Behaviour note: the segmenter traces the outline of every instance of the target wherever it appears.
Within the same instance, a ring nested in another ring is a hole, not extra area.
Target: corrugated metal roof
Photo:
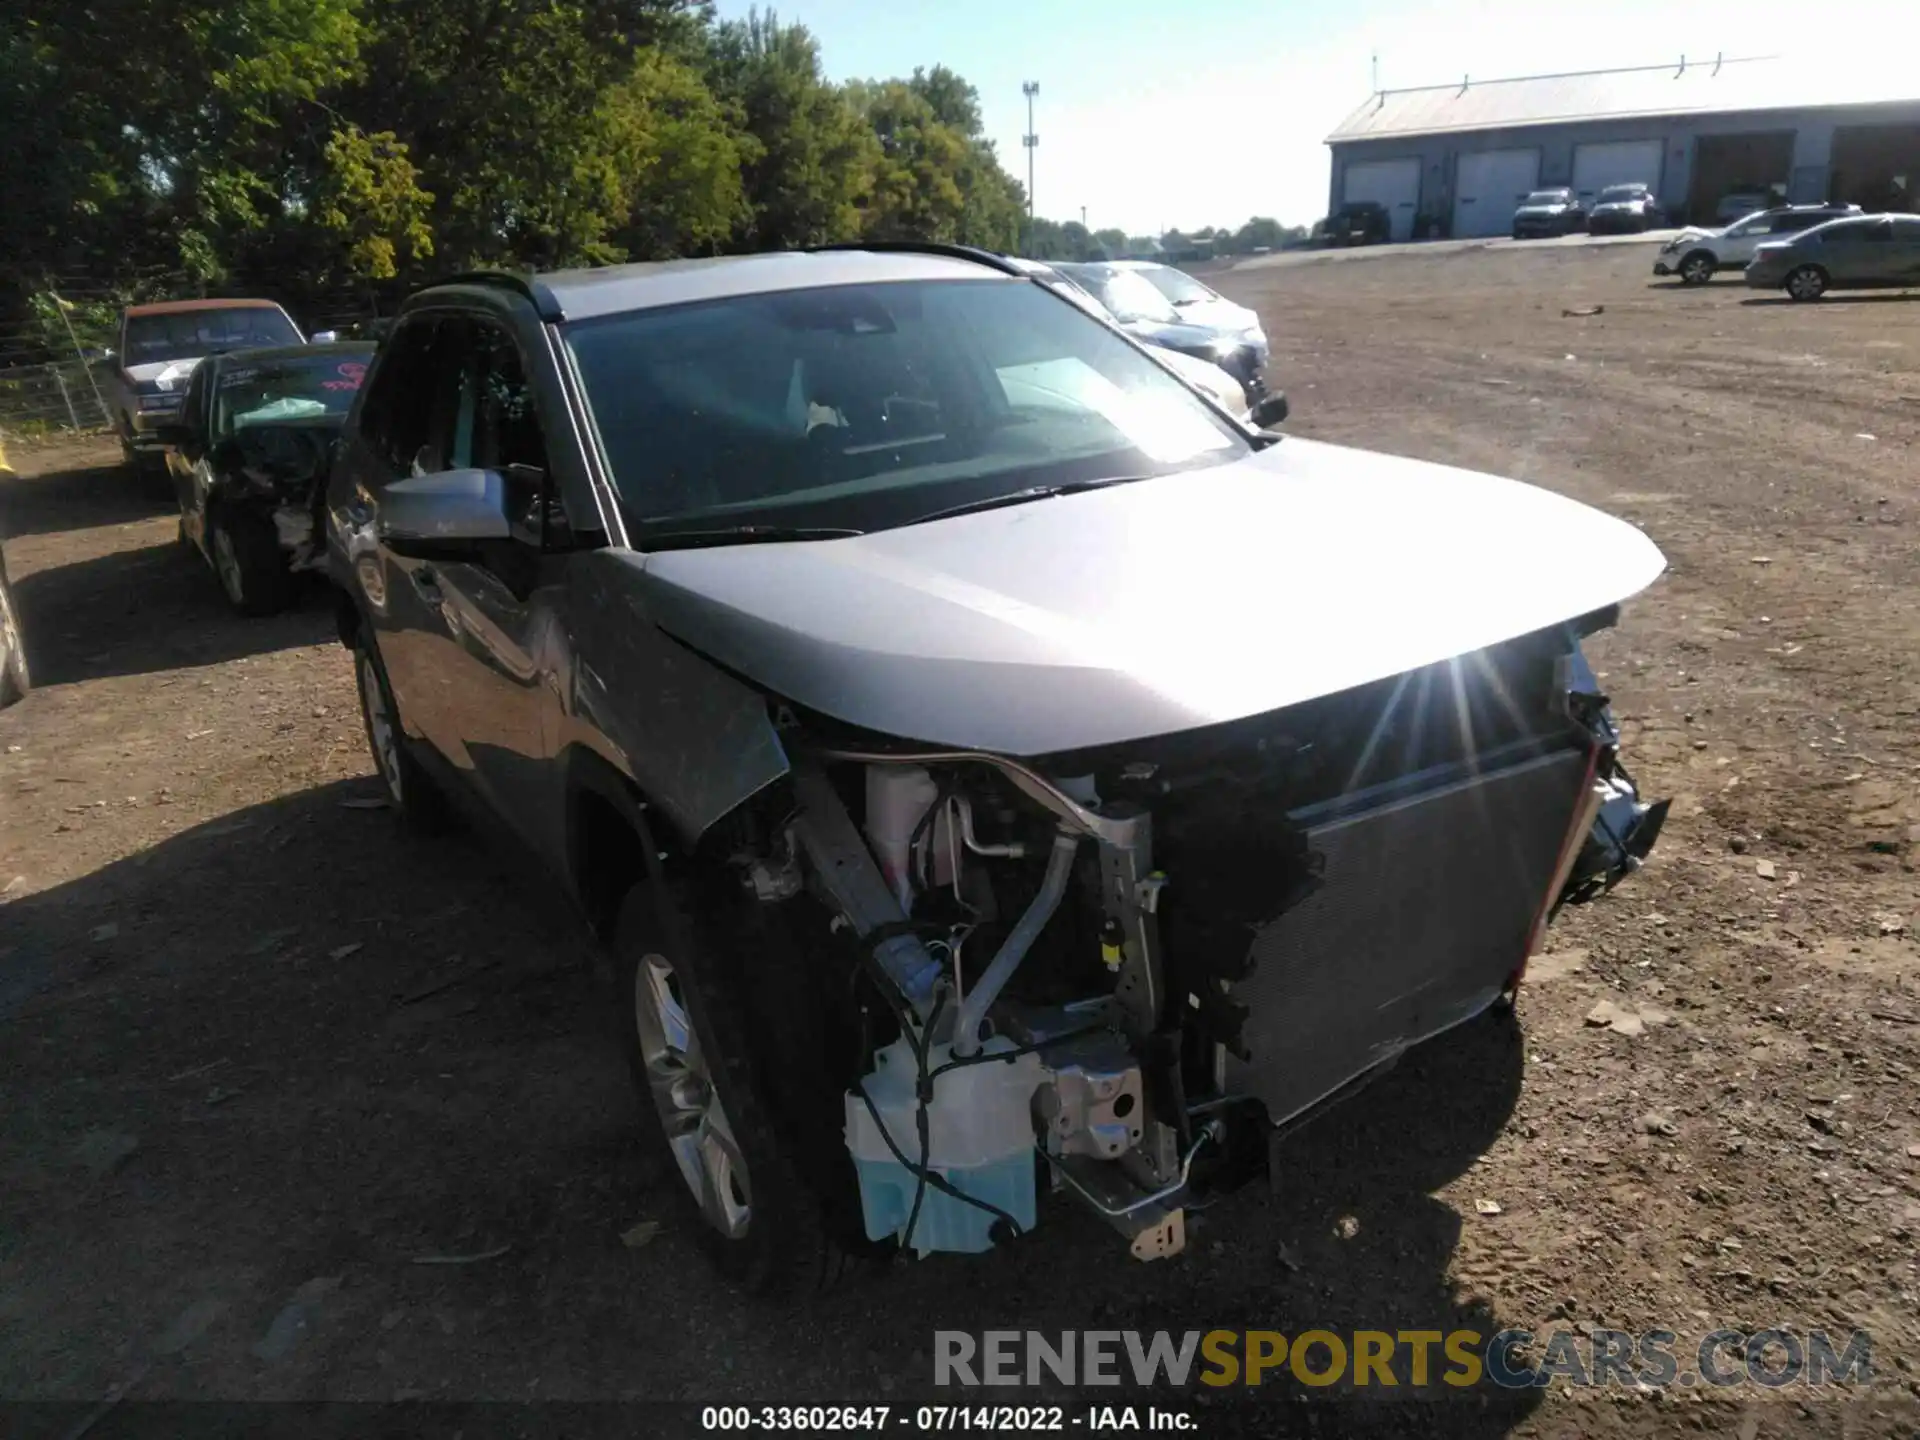
[[[1356,109],[1328,138],[1328,144],[1395,136],[1495,129],[1603,118],[1625,118],[1888,103],[1916,99],[1920,81],[1894,75],[1876,84],[1853,68],[1803,69],[1769,56],[1737,59],[1696,59],[1662,66],[1489,80],[1380,92]]]

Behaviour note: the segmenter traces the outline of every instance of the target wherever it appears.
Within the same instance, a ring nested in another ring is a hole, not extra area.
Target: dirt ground
[[[1362,1412],[1272,1383],[1250,1401],[1186,1396],[1209,1428],[1468,1434],[1911,1435],[1920,1391],[1920,730],[1920,305],[1876,296],[1795,307],[1724,281],[1699,292],[1651,283],[1646,246],[1453,251],[1242,269],[1219,282],[1263,313],[1299,434],[1494,471],[1542,483],[1644,525],[1672,568],[1593,649],[1644,791],[1676,797],[1672,822],[1645,873],[1558,924],[1510,1028],[1488,1019],[1418,1052],[1362,1098],[1285,1144],[1276,1192],[1245,1191],[1196,1216],[1186,1257],[1139,1267],[1107,1229],[1055,1202],[1035,1239],[980,1259],[936,1258],[799,1309],[749,1303],[710,1279],[650,1159],[581,938],[529,877],[472,841],[406,842],[378,807],[347,665],[321,597],[268,622],[232,617],[203,565],[177,548],[166,499],[143,495],[100,445],[18,452],[0,511],[40,689],[0,719],[0,1398],[80,1401],[95,1435],[137,1432],[140,1400],[897,1401],[928,1394],[934,1329],[1674,1329],[1685,1345],[1717,1327],[1871,1332],[1875,1378],[1868,1388],[1512,1392]]]

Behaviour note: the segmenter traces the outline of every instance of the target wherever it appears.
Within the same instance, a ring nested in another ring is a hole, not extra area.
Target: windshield
[[[1620,185],[1606,188],[1600,195],[1600,203],[1617,203],[1634,201],[1642,198],[1648,193],[1643,185]]]
[[[1120,322],[1179,323],[1179,315],[1170,302],[1155,286],[1135,271],[1113,269],[1098,265],[1077,265],[1063,268],[1078,283],[1087,288]]]
[[[1131,272],[1143,278],[1164,297],[1176,306],[1212,301],[1220,298],[1207,287],[1183,272],[1168,266],[1155,266]]]
[[[575,322],[563,332],[584,386],[592,421],[623,506],[647,535],[755,524],[882,529],[1027,487],[1162,474],[1237,458],[1248,444],[1181,384],[1124,338],[1039,284],[1001,279],[900,282],[751,295]]]
[[[223,437],[246,427],[274,421],[344,416],[361,384],[374,349],[370,345],[363,350],[335,350],[307,356],[276,358],[258,363],[231,363],[217,375],[213,405],[212,434]]]
[[[129,315],[126,320],[123,361],[127,366],[202,357],[235,349],[303,344],[303,339],[282,311],[275,308],[253,306]]]
[[[1526,204],[1532,206],[1545,206],[1565,204],[1569,199],[1569,192],[1562,190],[1542,190],[1530,193],[1526,199]]]

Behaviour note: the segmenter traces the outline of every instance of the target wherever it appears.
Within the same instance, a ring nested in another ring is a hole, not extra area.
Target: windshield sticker
[[[336,369],[336,377],[322,382],[322,388],[331,391],[357,391],[363,382],[367,368],[365,363],[360,361],[347,361],[339,364]]]

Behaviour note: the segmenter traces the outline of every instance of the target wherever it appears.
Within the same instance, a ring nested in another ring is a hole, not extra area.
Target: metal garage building
[[[1794,203],[1832,199],[1895,210],[1920,209],[1920,79],[1908,83],[1905,94],[1873,90],[1856,75],[1809,75],[1778,59],[1713,59],[1651,67],[1537,76],[1378,92],[1350,115],[1328,139],[1333,158],[1329,210],[1345,202],[1377,200],[1390,210],[1395,240],[1430,234],[1485,236],[1506,234],[1519,199],[1534,187],[1571,186],[1587,199],[1613,183],[1645,182],[1674,217],[1708,224],[1721,197],[1736,191],[1769,189]]]

